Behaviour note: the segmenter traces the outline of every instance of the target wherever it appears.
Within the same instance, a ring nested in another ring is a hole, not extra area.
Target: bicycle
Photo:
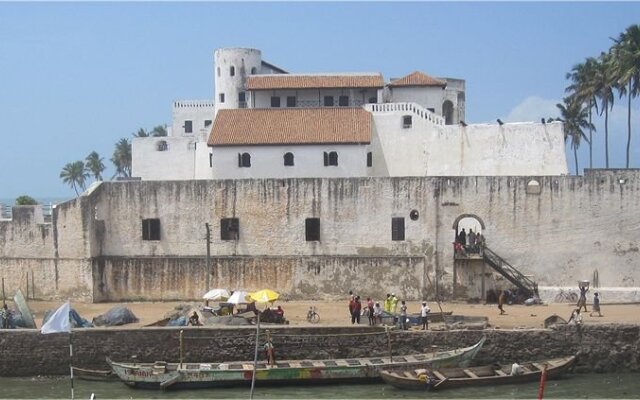
[[[314,324],[318,323],[320,319],[320,317],[316,310],[316,308],[315,306],[311,306],[307,314],[307,321]]]
[[[578,294],[570,290],[565,290],[561,288],[559,293],[555,296],[555,302],[558,303],[577,303],[579,297]]]

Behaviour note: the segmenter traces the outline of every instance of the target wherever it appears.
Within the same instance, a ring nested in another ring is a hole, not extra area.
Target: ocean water
[[[279,387],[256,387],[254,394],[254,399],[404,399],[431,398],[435,399],[474,398],[499,398],[520,399],[537,398],[538,383],[454,389],[437,392],[418,392],[401,390],[381,383],[380,384],[336,385]],[[548,381],[545,386],[544,397],[549,399],[606,398],[640,398],[640,373],[625,373],[623,374],[569,374],[558,380]],[[76,399],[89,399],[92,393],[99,399],[248,399],[250,388],[184,390],[176,391],[161,391],[132,389],[118,381],[112,382],[98,382],[82,381],[75,379],[74,386]],[[32,378],[0,378],[0,399],[45,399],[70,398],[70,382],[68,377],[36,377]]]

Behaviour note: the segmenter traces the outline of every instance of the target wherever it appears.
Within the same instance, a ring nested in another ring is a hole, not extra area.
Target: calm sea
[[[509,398],[516,399],[537,398],[538,383],[526,384],[457,389],[452,389],[447,391],[426,393],[400,390],[383,384],[307,386],[276,388],[272,387],[266,388],[257,387],[253,398],[260,399],[399,399],[431,398],[435,399],[472,398]],[[640,373],[626,373],[624,374],[569,374],[559,380],[548,381],[545,389],[544,398],[638,398],[640,394]],[[89,399],[93,392],[97,399],[222,399],[249,398],[249,388],[233,389],[210,389],[175,391],[155,391],[132,389],[119,382],[93,382],[74,380],[75,399]],[[70,398],[70,383],[68,378],[0,378],[0,399],[16,399],[20,398],[39,399]]]

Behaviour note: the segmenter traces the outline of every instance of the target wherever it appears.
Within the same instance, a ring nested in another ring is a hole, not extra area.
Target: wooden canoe
[[[400,389],[423,390],[440,390],[450,388],[506,384],[539,381],[542,370],[546,365],[547,373],[547,379],[553,379],[559,377],[573,366],[576,360],[575,355],[566,357],[537,362],[529,362],[521,364],[524,373],[516,375],[511,375],[512,364],[501,365],[497,364],[484,366],[463,368],[388,368],[380,371],[380,376],[384,382]]]
[[[117,380],[117,376],[114,375],[112,370],[98,370],[75,367],[72,367],[73,369],[74,376],[81,380],[96,381],[106,381]]]
[[[391,359],[387,356],[347,359],[321,360],[289,360],[277,361],[274,367],[267,366],[263,360],[258,363],[255,379],[257,385],[273,384],[278,385],[307,384],[338,382],[362,382],[379,381],[379,369],[391,366],[419,367],[432,366],[438,368],[468,365],[483,345],[485,340],[484,336],[477,344],[465,348],[421,354],[394,356]],[[147,363],[120,363],[106,359],[116,375],[126,384],[133,387],[152,389],[166,389],[250,386],[254,372],[253,361],[218,363],[169,363],[165,362]]]

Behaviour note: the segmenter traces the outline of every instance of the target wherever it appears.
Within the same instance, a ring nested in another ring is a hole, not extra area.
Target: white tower
[[[260,73],[262,60],[260,50],[247,48],[223,48],[215,50],[214,56],[215,96],[216,111],[221,109],[247,108],[248,95],[246,92],[246,80],[247,76]]]

